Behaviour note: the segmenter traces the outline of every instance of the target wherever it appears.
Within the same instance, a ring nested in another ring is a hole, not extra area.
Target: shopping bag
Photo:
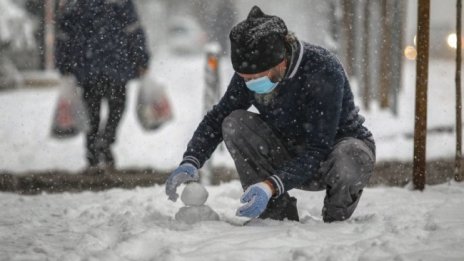
[[[164,86],[149,76],[144,76],[139,81],[139,88],[137,98],[137,104],[136,111],[138,120],[144,130],[155,130],[173,118],[171,105]]]
[[[63,76],[61,87],[54,113],[51,133],[54,138],[67,138],[75,136],[81,132],[86,132],[88,128],[87,112],[82,99],[82,89],[78,86],[74,76]]]

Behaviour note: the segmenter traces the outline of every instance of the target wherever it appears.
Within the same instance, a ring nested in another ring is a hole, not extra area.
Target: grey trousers
[[[363,190],[373,172],[375,160],[375,146],[372,141],[353,138],[344,138],[337,142],[325,161],[321,163],[318,173],[309,180],[297,188],[304,190],[315,191],[326,190],[322,215],[325,222],[340,221],[348,219],[354,211],[358,203]],[[224,141],[234,161],[244,190],[249,186],[255,183],[260,182],[272,175],[276,174],[276,170],[285,162],[295,156],[290,154],[282,141],[258,115],[244,110],[238,110],[231,113],[224,121],[222,127]]]

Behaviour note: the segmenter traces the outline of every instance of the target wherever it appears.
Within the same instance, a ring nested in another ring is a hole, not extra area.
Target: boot
[[[261,219],[271,219],[278,220],[283,221],[281,220],[287,219],[293,221],[299,221],[299,217],[297,207],[297,198],[291,197],[288,193],[284,193],[284,194],[277,198],[271,198],[268,204],[266,210],[258,217]]]

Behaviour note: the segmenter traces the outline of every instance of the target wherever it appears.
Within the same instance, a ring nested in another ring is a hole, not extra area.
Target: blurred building
[[[302,40],[323,46],[338,54],[350,74],[355,74],[362,70],[364,58],[361,54],[369,42],[373,50],[371,54],[372,62],[368,67],[376,68],[380,66],[378,50],[384,38],[381,28],[381,18],[380,1],[358,0],[354,1],[330,0],[325,1],[315,0],[294,0],[290,1],[272,0],[257,0],[252,2],[245,0],[220,0],[216,1],[200,0],[134,0],[147,34],[148,42],[154,59],[162,53],[173,52],[180,55],[204,53],[204,46],[207,42],[216,41],[222,46],[224,55],[228,58],[229,45],[228,35],[232,26],[245,18],[253,5],[258,5],[267,13],[277,15],[284,19],[290,31],[294,32]],[[0,5],[0,39],[1,43],[0,57],[8,57],[10,64],[19,70],[43,69],[44,39],[43,5],[44,0],[1,0]],[[431,58],[454,59],[453,38],[455,27],[455,1],[431,0]],[[405,23],[399,33],[403,36],[401,47],[403,58],[414,58],[414,37],[416,32],[417,14],[417,1],[407,1],[403,3],[405,15]],[[363,39],[362,28],[366,14],[362,9],[367,3],[371,4],[369,13],[371,17],[369,27],[371,31],[368,39]],[[352,25],[346,24],[344,14],[348,2],[353,7]],[[357,43],[348,49],[346,30],[354,32],[349,36]],[[346,53],[351,49],[354,53],[352,57]],[[5,40],[8,34],[11,40]],[[350,65],[351,59],[356,64]],[[12,23],[13,16],[17,22]]]
[[[2,0],[0,3],[0,89],[5,88],[11,88],[16,87],[22,83],[22,77],[18,70],[26,69],[37,65],[37,60],[34,59],[35,56],[30,54],[35,52],[36,43],[33,35],[33,31],[36,24],[33,20],[29,18],[27,14],[22,7],[12,0]]]

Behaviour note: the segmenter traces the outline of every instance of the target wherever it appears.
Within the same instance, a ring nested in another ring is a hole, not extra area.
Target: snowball
[[[187,206],[202,206],[206,201],[208,197],[208,193],[206,189],[200,184],[196,182],[193,182],[186,185],[181,195],[181,201]]]
[[[177,221],[184,222],[188,224],[192,224],[197,223],[201,221],[218,221],[219,217],[217,213],[208,206],[202,205],[204,206],[192,206],[184,207],[180,208],[178,212],[176,213],[175,218]]]

